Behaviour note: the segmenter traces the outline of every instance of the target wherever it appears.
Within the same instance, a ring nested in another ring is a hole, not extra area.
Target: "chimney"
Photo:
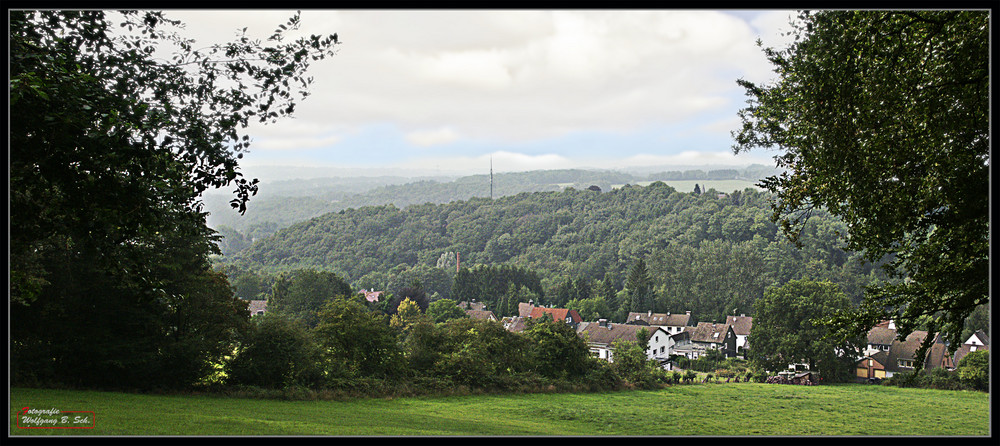
[[[686,315],[690,316],[691,312],[689,309],[687,312],[686,310]]]
[[[651,310],[648,310],[647,317],[651,317],[651,313],[652,314]]]
[[[598,322],[598,326],[603,327],[607,326],[608,320],[606,319],[599,319]]]

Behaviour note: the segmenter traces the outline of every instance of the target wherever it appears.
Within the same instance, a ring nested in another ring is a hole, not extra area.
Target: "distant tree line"
[[[229,211],[228,199],[223,195],[206,195],[205,200],[209,224],[227,237],[239,231],[245,238],[256,239],[292,224],[325,214],[351,208],[392,204],[400,209],[413,204],[436,203],[440,204],[477,197],[489,197],[491,188],[489,175],[482,174],[453,178],[430,178],[368,177],[289,180],[261,185],[253,206],[242,216]],[[560,191],[567,187],[586,189],[592,186],[607,191],[618,185],[660,181],[687,180],[744,180],[749,184],[776,172],[774,168],[752,165],[742,169],[696,170],[642,174],[613,171],[570,169],[504,173],[494,174],[493,189],[496,198],[527,192],[545,192]],[[221,248],[224,254],[233,254],[246,246],[223,244]]]

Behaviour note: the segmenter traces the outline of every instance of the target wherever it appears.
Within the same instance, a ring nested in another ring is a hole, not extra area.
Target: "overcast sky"
[[[611,168],[651,165],[773,165],[772,151],[733,156],[731,131],[739,126],[737,111],[745,105],[744,91],[735,81],[740,78],[758,82],[772,78],[771,66],[755,43],[759,37],[768,46],[782,46],[788,41],[778,33],[788,30],[794,11],[632,10],[302,10],[300,34],[337,34],[342,43],[336,56],[313,64],[309,74],[315,78],[309,97],[296,108],[295,118],[251,129],[254,145],[242,161],[247,171],[263,165],[335,166],[345,168],[398,167],[436,171],[484,172],[492,159],[496,172],[584,167]],[[245,26],[249,35],[264,38],[295,12],[275,10],[168,10],[167,16],[187,23],[186,35],[206,44],[231,39]]]

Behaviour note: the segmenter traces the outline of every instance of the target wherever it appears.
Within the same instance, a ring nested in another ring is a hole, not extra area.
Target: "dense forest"
[[[630,311],[691,312],[697,321],[719,321],[732,314],[750,314],[753,303],[767,288],[802,278],[834,281],[855,303],[861,301],[864,285],[884,278],[881,269],[842,249],[845,227],[838,219],[818,210],[810,219],[797,248],[771,220],[770,194],[752,189],[722,193],[711,188],[701,193],[679,191],[659,181],[646,186],[630,185],[605,191],[570,188],[561,191],[525,193],[492,199],[478,198],[441,204],[428,203],[399,208],[392,204],[346,209],[297,223],[218,261],[241,298],[267,298],[278,275],[309,269],[334,272],[356,287],[396,292],[417,283],[431,299],[483,300],[501,316],[515,314],[517,300],[578,308],[586,319],[598,316],[620,319]],[[489,286],[471,284],[490,274]],[[534,275],[530,280],[506,280],[504,277]],[[497,272],[502,265],[508,272]]]

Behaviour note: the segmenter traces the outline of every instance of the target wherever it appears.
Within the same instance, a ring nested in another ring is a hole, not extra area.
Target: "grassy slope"
[[[813,387],[740,383],[680,385],[659,391],[637,391],[594,394],[549,394],[352,400],[348,401],[282,401],[192,396],[156,396],[99,392],[11,388],[11,435],[354,435],[371,436],[398,435],[698,435],[720,436],[771,435],[781,436],[812,435],[944,436],[961,435],[989,436],[989,394],[977,392],[960,392],[858,385],[822,386]],[[92,430],[19,430],[13,423],[13,414],[24,407],[96,411],[96,428]]]

